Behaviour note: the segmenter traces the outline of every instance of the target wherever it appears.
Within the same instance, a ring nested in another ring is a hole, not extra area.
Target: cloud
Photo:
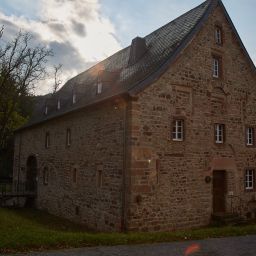
[[[86,30],[85,25],[79,22],[77,22],[74,20],[72,20],[72,25],[75,33],[78,33],[76,34],[83,37],[86,36]]]
[[[48,61],[49,70],[51,70],[53,65],[63,64],[63,81],[87,69],[92,65],[117,51],[121,48],[120,42],[116,36],[116,32],[113,25],[109,19],[101,16],[99,0],[38,0],[36,6],[29,8],[35,10],[32,17],[29,15],[8,15],[0,11],[0,25],[5,25],[4,38],[7,41],[12,39],[19,30],[30,32],[33,36],[34,45],[45,45],[52,49],[55,56]],[[53,81],[50,77],[48,80],[39,83],[36,94],[47,93]],[[24,8],[24,14],[26,11],[27,5],[20,5],[20,8]]]

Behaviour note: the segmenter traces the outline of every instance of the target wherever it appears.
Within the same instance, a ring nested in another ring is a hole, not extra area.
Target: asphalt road
[[[256,234],[251,236],[235,237],[225,238],[209,239],[197,241],[177,242],[171,243],[167,243],[144,245],[117,246],[109,247],[103,247],[83,248],[58,251],[41,252],[35,253],[23,254],[21,255],[40,256],[80,256],[84,255],[89,256],[155,256],[256,256]]]

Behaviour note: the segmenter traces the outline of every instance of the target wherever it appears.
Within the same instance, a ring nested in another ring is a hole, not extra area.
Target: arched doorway
[[[26,190],[30,192],[36,192],[37,190],[37,160],[35,156],[33,155],[32,155],[28,157],[27,162],[26,182]]]

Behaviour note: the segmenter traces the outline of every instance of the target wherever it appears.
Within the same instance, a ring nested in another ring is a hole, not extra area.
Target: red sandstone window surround
[[[247,191],[251,191],[254,190],[255,186],[254,183],[255,185],[255,170],[253,169],[246,169],[245,172],[245,188]]]
[[[225,135],[225,125],[223,124],[215,124],[215,143],[218,144],[222,144],[224,143]]]
[[[182,119],[174,119],[173,123],[172,136],[172,140],[175,141],[183,141],[184,139],[184,120]]]

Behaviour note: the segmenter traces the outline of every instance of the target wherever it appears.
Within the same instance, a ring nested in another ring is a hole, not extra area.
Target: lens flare
[[[185,251],[185,252],[184,256],[188,256],[192,254],[193,253],[198,252],[200,249],[200,245],[196,244],[193,244],[189,246]]]

